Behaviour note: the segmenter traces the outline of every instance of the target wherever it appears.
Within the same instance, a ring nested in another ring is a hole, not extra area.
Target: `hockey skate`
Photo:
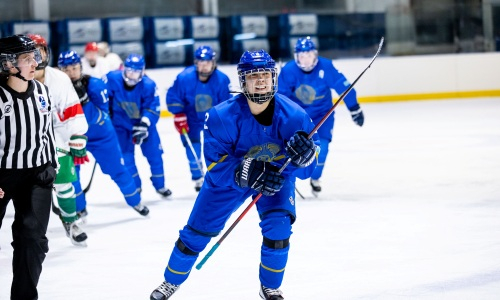
[[[161,195],[163,198],[167,198],[172,195],[172,193],[170,189],[163,187],[165,188],[161,188],[157,190],[157,193]]]
[[[150,300],[165,300],[170,299],[170,298],[180,286],[181,285],[175,285],[164,281],[161,285],[152,292],[150,296]]]
[[[149,210],[146,206],[141,204],[140,202],[139,204],[133,207],[137,212],[143,216],[147,216],[149,214]]]
[[[80,221],[82,225],[86,225],[87,223],[87,217],[88,213],[85,207],[82,211],[77,212],[78,218],[79,222]]]
[[[260,290],[259,294],[262,299],[269,300],[283,300],[284,298],[282,293],[280,289],[275,289],[264,287],[262,284]]]
[[[198,192],[200,191],[204,181],[204,177],[201,177],[201,178],[194,180],[195,184],[195,191]]]
[[[79,227],[76,221],[72,222],[66,222],[62,221],[63,225],[65,229],[67,237],[69,237],[73,245],[85,247],[87,246],[86,242],[87,236],[85,232]]]
[[[318,180],[311,179],[310,183],[312,188],[312,192],[315,197],[318,197],[319,191],[320,193],[322,189],[321,188],[320,181]]]

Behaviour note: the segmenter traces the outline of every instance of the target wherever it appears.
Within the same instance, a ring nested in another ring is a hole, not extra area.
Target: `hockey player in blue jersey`
[[[136,186],[134,180],[124,164],[122,154],[116,133],[109,117],[109,106],[106,83],[102,79],[90,76],[82,73],[81,57],[74,51],[67,51],[60,54],[58,58],[58,67],[69,76],[78,95],[86,118],[89,125],[86,135],[88,139],[87,144],[87,150],[91,152],[99,165],[103,173],[110,175],[117,185],[124,196],[127,203],[143,216],[146,216],[149,212],[148,208],[141,204],[141,198],[139,190]],[[76,195],[76,205],[77,211],[84,219],[87,215],[85,195],[82,190],[79,179],[74,184]],[[80,169],[78,165],[76,168],[78,179],[79,177]]]
[[[319,57],[315,44],[309,37],[305,38],[299,38],[295,46],[295,61],[288,62],[283,68],[279,76],[279,88],[278,92],[285,95],[305,109],[312,119],[316,125],[333,106],[332,95],[331,89],[334,89],[339,95],[347,89],[350,84],[344,75],[337,70],[330,59]],[[311,177],[311,186],[314,194],[316,194],[321,191],[320,179],[329,150],[328,148],[332,138],[335,112],[333,112],[318,131],[318,133],[321,143],[321,152],[318,159],[318,166]],[[352,119],[357,125],[362,126],[364,122],[364,115],[357,101],[356,92],[353,88],[348,95],[343,99],[351,114]]]
[[[152,183],[157,192],[164,197],[169,197],[172,193],[165,185],[164,171],[162,155],[163,151],[156,125],[160,115],[160,106],[156,83],[145,74],[145,61],[143,56],[136,54],[131,54],[124,60],[124,69],[112,71],[107,74],[107,79],[110,113],[111,119],[116,131],[126,166],[133,177],[137,187],[141,191],[142,185],[134,159],[135,145],[139,145],[150,166]]]
[[[317,162],[316,155],[319,142],[315,133],[313,140],[306,137],[315,126],[305,111],[286,97],[277,92],[277,71],[274,60],[263,50],[243,53],[237,67],[242,93],[210,109],[206,116],[204,128],[204,153],[208,168],[204,183],[199,193],[186,226],[180,232],[180,237],[176,242],[164,274],[165,281],[149,295],[151,300],[167,300],[187,278],[200,252],[204,250],[209,241],[220,233],[232,213],[250,197],[256,197],[260,191],[263,195],[256,204],[261,221],[260,225],[263,238],[259,270],[260,288],[260,296],[264,299],[284,299],[280,288],[287,262],[292,225],[296,219],[295,202],[295,185],[296,177],[306,179],[312,174]],[[285,162],[288,156],[292,163],[280,174],[279,169]]]
[[[174,116],[174,123],[177,130],[181,135],[181,139],[184,146],[189,163],[192,179],[195,183],[195,190],[200,191],[203,181],[203,164],[201,160],[201,133],[206,112],[212,107],[231,97],[229,87],[230,81],[227,75],[216,69],[216,54],[210,46],[200,46],[195,50],[194,57],[194,65],[186,68],[178,75],[173,85],[167,92],[166,99],[168,109]],[[189,140],[185,139],[187,133]]]

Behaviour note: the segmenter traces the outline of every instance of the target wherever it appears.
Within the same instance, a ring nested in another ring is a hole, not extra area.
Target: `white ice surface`
[[[362,129],[354,125],[343,105],[338,107],[334,138],[322,181],[324,190],[319,198],[313,198],[307,181],[298,182],[298,188],[308,199],[296,199],[298,217],[291,240],[291,249],[282,289],[287,300],[304,299],[500,299],[500,99],[496,98],[371,104],[363,104],[366,122]],[[158,125],[165,151],[164,158],[167,185],[174,191],[172,200],[160,200],[149,181],[149,167],[138,150],[137,159],[143,181],[143,201],[151,210],[149,219],[142,217],[126,205],[116,185],[98,170],[88,195],[88,248],[77,248],[70,243],[58,218],[52,214],[48,232],[50,250],[45,261],[39,285],[40,299],[132,299],[149,299],[150,292],[163,281],[163,272],[180,229],[186,222],[196,195],[190,177],[184,151],[171,119],[161,119]],[[258,299],[258,272],[261,238],[256,211],[252,209],[226,239],[201,270],[193,269],[190,277],[172,299]],[[10,204],[0,234],[0,299],[9,299],[12,254],[10,225],[13,219],[13,210]],[[86,185],[91,165],[84,168],[82,183]],[[247,202],[228,223],[227,228],[246,206]],[[199,259],[204,256],[217,239],[213,239]]]

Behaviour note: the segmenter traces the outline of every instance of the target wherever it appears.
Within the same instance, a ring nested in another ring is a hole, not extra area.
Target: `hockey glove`
[[[149,125],[147,121],[146,121],[144,117],[139,124],[134,126],[133,127],[132,136],[132,140],[134,144],[139,145],[144,141],[146,140],[149,134],[148,131]]]
[[[69,143],[70,151],[73,157],[74,164],[77,165],[84,164],[85,162],[89,162],[89,158],[88,158],[86,149],[87,137],[84,135],[71,135]]]
[[[297,131],[290,139],[287,143],[285,150],[287,155],[291,160],[292,164],[300,168],[309,166],[315,158],[316,150],[316,146],[313,140],[308,138],[308,134],[304,131]]]
[[[269,162],[259,161],[252,158],[246,158],[241,163],[239,167],[235,171],[235,180],[238,186],[244,188],[249,187],[261,193],[266,196],[271,196],[280,191],[284,184],[284,177],[278,172],[279,168],[270,164]]]
[[[354,107],[349,108],[351,115],[352,119],[357,125],[362,126],[364,122],[364,115],[359,105],[355,105]]]
[[[80,100],[80,104],[83,106],[85,104],[89,102],[89,97],[87,93],[87,90],[82,80],[77,80],[77,81],[73,83],[74,88],[77,93]]]
[[[186,114],[182,113],[178,113],[180,114],[175,114],[174,119],[174,124],[177,131],[181,134],[188,133],[189,131],[189,127],[187,122],[187,118]]]

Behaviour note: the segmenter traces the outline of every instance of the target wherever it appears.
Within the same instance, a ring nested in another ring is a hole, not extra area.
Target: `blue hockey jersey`
[[[196,71],[196,66],[189,66],[182,71],[177,77],[173,85],[168,91],[166,97],[167,108],[172,114],[185,113],[191,128],[192,127],[203,124],[206,112],[212,107],[222,102],[231,98],[229,86],[230,81],[227,75],[216,69],[212,73],[207,82],[202,82],[198,79],[198,75]]]
[[[297,65],[295,61],[289,61],[282,69],[278,78],[278,92],[288,97],[305,109],[316,124],[333,106],[331,89],[333,89],[340,95],[348,88],[350,84],[346,77],[336,69],[331,60],[322,57],[318,57],[318,62],[312,71],[307,73],[302,71]],[[353,107],[358,104],[356,96],[356,92],[353,88],[344,99],[345,104],[349,108]]]
[[[127,87],[123,81],[121,69],[107,73],[107,77],[108,94],[110,102],[109,106],[110,112],[114,126],[121,127],[131,131],[133,126],[139,123],[142,117],[146,117],[151,121],[151,126],[155,126],[160,116],[160,103],[156,83],[145,74],[141,81],[133,87]]]
[[[204,153],[208,171],[206,176],[210,177],[211,181],[220,186],[231,186],[239,190],[234,178],[234,171],[244,158],[249,157],[273,163],[280,167],[286,162],[285,148],[286,143],[296,131],[303,130],[309,133],[314,127],[310,118],[303,109],[286,97],[277,93],[275,97],[275,103],[273,119],[270,126],[261,125],[251,113],[245,96],[240,94],[210,109],[207,114],[204,131]],[[316,160],[306,168],[296,168],[290,164],[282,174],[295,182],[295,176],[304,179],[309,178],[316,166]],[[315,143],[319,145],[318,135],[314,134]]]
[[[90,129],[92,125],[101,123],[108,118],[109,108],[109,100],[107,92],[107,87],[106,83],[102,80],[98,78],[94,77],[89,77],[88,80],[87,92],[90,101],[82,106]],[[92,105],[86,105],[90,103]]]

